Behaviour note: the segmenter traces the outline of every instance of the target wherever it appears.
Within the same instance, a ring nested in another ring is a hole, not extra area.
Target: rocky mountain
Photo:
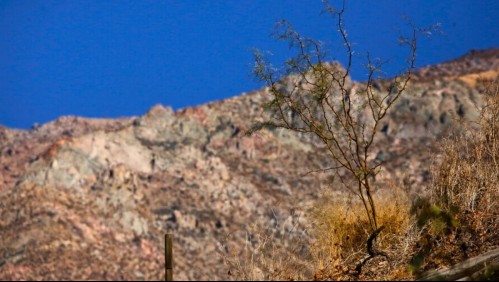
[[[174,278],[180,280],[209,280],[230,279],[222,257],[241,254],[246,244],[257,244],[253,228],[272,229],[284,245],[291,238],[307,240],[307,211],[317,200],[324,190],[332,191],[342,198],[347,193],[326,173],[307,173],[330,166],[322,145],[306,135],[282,130],[265,130],[247,137],[245,132],[255,123],[266,116],[260,105],[268,99],[263,89],[225,100],[176,111],[158,104],[143,116],[119,119],[91,119],[76,117],[64,117],[29,130],[14,130],[0,126],[0,280],[41,279],[90,279],[137,280],[164,279],[164,233],[174,233]],[[473,50],[457,60],[421,69],[384,122],[372,157],[386,162],[376,180],[377,189],[382,191],[391,183],[405,189],[412,195],[420,194],[430,177],[429,167],[432,162],[437,140],[453,129],[453,118],[475,119],[483,91],[482,82],[498,76],[499,70],[499,49]],[[352,82],[350,88],[361,87],[362,82]]]

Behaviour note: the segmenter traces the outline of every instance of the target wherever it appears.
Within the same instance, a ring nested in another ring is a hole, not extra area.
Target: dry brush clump
[[[422,229],[423,233],[417,245],[415,255],[411,262],[412,269],[415,273],[444,265],[449,265],[499,246],[499,208],[498,204],[499,196],[499,78],[485,84],[489,85],[483,95],[483,105],[479,106],[480,112],[478,120],[474,121],[457,120],[458,129],[448,137],[441,141],[441,157],[433,172],[433,179],[427,190],[427,198],[420,198],[413,207],[413,213],[417,215],[419,225]]]
[[[385,280],[409,278],[406,261],[412,256],[412,245],[418,240],[418,231],[409,212],[411,205],[406,193],[400,189],[393,186],[389,193],[377,195],[375,199],[378,205],[378,220],[380,225],[384,226],[384,230],[379,235],[376,240],[376,248],[383,250],[383,254],[365,264],[361,274],[358,270],[358,265],[370,256],[366,251],[365,245],[366,237],[370,236],[369,221],[360,202],[354,198],[348,199],[335,197],[331,195],[324,195],[321,202],[311,210],[312,225],[310,232],[314,239],[311,245],[311,250],[315,271],[314,280]]]
[[[259,224],[254,224],[245,231],[246,239],[244,246],[235,246],[231,249],[228,243],[234,234],[229,234],[224,242],[219,245],[220,250],[219,253],[222,257],[228,269],[229,276],[235,280],[250,281],[284,281],[304,280],[311,276],[311,271],[312,267],[306,238],[304,232],[297,225],[291,226],[291,229],[284,228],[279,224],[265,228]],[[226,248],[228,252],[224,251]]]
[[[405,191],[393,185],[389,189],[374,198],[379,205],[378,214],[379,223],[385,227],[376,239],[374,248],[381,250],[387,256],[378,256],[370,260],[364,265],[361,273],[355,268],[369,256],[365,246],[367,237],[371,234],[369,219],[365,212],[361,201],[354,197],[343,194],[339,195],[326,190],[319,201],[307,211],[308,224],[304,227],[294,225],[291,230],[286,231],[278,224],[273,227],[252,226],[247,232],[247,240],[244,246],[231,247],[228,251],[220,251],[227,266],[230,277],[236,280],[280,280],[386,280],[411,279],[412,277],[408,270],[407,263],[413,254],[413,247],[419,238],[419,231],[410,212],[411,203]],[[219,246],[223,249],[229,247],[230,236]]]

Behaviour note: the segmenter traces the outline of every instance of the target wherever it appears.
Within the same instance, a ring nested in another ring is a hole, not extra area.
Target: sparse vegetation
[[[378,173],[381,163],[371,159],[369,153],[382,120],[391,107],[404,92],[413,73],[416,48],[416,35],[418,31],[427,31],[412,27],[412,37],[401,41],[410,48],[409,65],[406,73],[394,79],[383,95],[381,89],[374,89],[375,75],[381,65],[368,58],[369,77],[364,89],[351,90],[349,77],[353,53],[342,23],[344,7],[338,11],[325,2],[326,11],[336,17],[338,29],[349,57],[345,70],[336,64],[327,63],[327,53],[320,42],[300,35],[289,23],[283,21],[277,26],[276,38],[287,41],[298,53],[285,63],[283,69],[276,69],[261,52],[256,51],[254,75],[267,84],[266,93],[273,99],[263,107],[270,113],[270,119],[256,124],[248,134],[264,129],[284,128],[300,134],[310,134],[324,144],[333,165],[310,172],[334,171],[335,179],[352,193],[348,199],[325,195],[310,212],[311,225],[308,234],[313,238],[308,247],[310,261],[302,263],[313,268],[313,275],[301,275],[293,265],[289,249],[276,250],[271,236],[267,236],[258,247],[251,252],[250,264],[246,264],[239,259],[227,259],[229,269],[237,271],[237,278],[245,280],[264,279],[277,279],[350,280],[354,279],[404,280],[417,278],[424,271],[450,265],[497,247],[499,243],[498,197],[499,193],[499,79],[492,82],[487,76],[488,87],[483,96],[484,105],[477,105],[480,115],[477,121],[458,120],[453,133],[440,142],[439,158],[431,169],[433,178],[424,195],[413,202],[395,183],[389,193],[374,195],[373,177]],[[497,279],[495,272],[486,270],[480,278]],[[272,246],[270,257],[260,250],[266,246]],[[259,261],[255,264],[254,250],[259,254]],[[256,268],[261,273],[257,278],[254,274]],[[269,267],[255,268],[257,264],[261,266],[278,265]]]
[[[382,163],[370,158],[372,146],[382,120],[392,106],[405,91],[413,72],[416,55],[418,29],[411,23],[412,32],[410,38],[402,37],[400,43],[408,47],[409,54],[407,71],[393,80],[386,90],[374,90],[373,82],[383,62],[373,59],[367,54],[368,79],[363,89],[351,89],[349,77],[354,53],[343,24],[343,18],[345,3],[341,9],[335,9],[328,2],[324,1],[326,12],[335,17],[337,28],[348,58],[345,70],[337,64],[326,63],[329,59],[327,50],[321,42],[301,35],[286,21],[279,23],[274,34],[277,39],[287,41],[290,47],[296,51],[296,55],[286,61],[282,69],[276,69],[261,52],[256,51],[254,73],[256,77],[267,84],[267,93],[273,98],[264,107],[271,112],[269,120],[255,124],[250,133],[266,128],[270,129],[283,128],[299,133],[312,135],[325,145],[327,154],[331,157],[331,167],[320,168],[319,171],[333,170],[343,186],[360,199],[360,207],[364,210],[365,220],[357,218],[358,234],[348,234],[354,237],[358,236],[364,238],[365,253],[369,255],[357,264],[356,270],[359,275],[364,265],[371,259],[380,256],[388,257],[385,252],[375,247],[376,238],[387,227],[379,224],[378,213],[374,195],[373,179],[378,173]]]
[[[413,213],[417,214],[419,224],[422,228],[423,233],[418,244],[417,252],[411,261],[411,268],[416,273],[442,265],[448,265],[486,251],[499,245],[499,209],[498,205],[499,195],[499,81],[497,77],[494,81],[486,83],[488,85],[483,95],[483,104],[480,108],[479,120],[474,121],[456,120],[456,132],[441,141],[441,157],[436,167],[433,171],[433,181],[427,189],[428,197],[419,199],[413,207]]]
[[[305,237],[293,240],[278,240],[283,237],[291,237],[289,232],[283,232],[279,225],[269,228],[263,228],[257,225],[252,225],[249,231],[252,233],[246,233],[246,242],[243,249],[239,253],[234,253],[234,250],[229,250],[229,255],[225,255],[223,250],[219,251],[223,258],[225,263],[229,269],[228,274],[236,280],[251,281],[259,280],[270,281],[281,281],[286,280],[290,281],[307,279],[311,274],[312,265],[311,261],[303,260],[304,256],[303,253],[308,253]],[[228,248],[227,242],[223,242],[220,248]],[[230,241],[232,234],[228,236],[226,241]]]
[[[364,239],[370,235],[369,220],[362,210],[362,203],[354,197],[349,199],[335,197],[331,194],[325,194],[317,205],[310,212],[312,223],[308,232],[314,238],[309,247],[310,257],[314,275],[306,278],[316,280],[350,280],[354,279],[397,280],[412,280],[428,270],[451,266],[464,260],[497,248],[499,244],[499,217],[497,204],[499,195],[498,141],[499,137],[499,77],[493,81],[487,80],[487,86],[483,96],[483,104],[479,106],[479,119],[474,121],[456,120],[453,133],[439,142],[440,153],[431,170],[433,174],[432,180],[426,189],[426,196],[411,202],[405,193],[395,186],[390,189],[392,193],[378,194],[375,199],[379,207],[377,215],[379,224],[386,229],[377,237],[378,245],[390,259],[379,256],[359,275],[355,268],[356,264],[366,256]],[[496,264],[493,263],[468,274],[471,279],[482,279],[494,281],[497,277]],[[291,280],[300,277],[295,268],[282,265],[280,269],[294,270],[294,276],[265,277]],[[264,257],[262,252],[262,259],[267,261],[282,262],[283,256]],[[265,244],[271,245],[272,237],[266,237]],[[283,250],[272,249],[274,255]],[[239,271],[244,271],[240,264]],[[288,253],[287,258],[293,257]]]

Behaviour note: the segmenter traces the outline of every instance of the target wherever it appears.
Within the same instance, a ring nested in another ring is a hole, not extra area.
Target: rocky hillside
[[[262,229],[273,228],[284,244],[290,238],[306,240],[307,212],[324,190],[334,191],[340,197],[346,193],[327,173],[306,173],[330,165],[322,146],[307,136],[281,130],[265,130],[251,136],[244,135],[254,122],[266,117],[260,106],[267,98],[263,89],[229,99],[177,111],[157,104],[144,116],[112,120],[65,117],[26,131],[0,127],[0,280],[39,279],[63,280],[117,279],[164,279],[164,233],[174,233],[174,278],[179,280],[230,279],[222,257],[236,255],[248,244],[257,244],[252,235],[256,227]],[[474,119],[477,115],[476,105],[481,103],[482,80],[497,76],[499,69],[499,49],[471,52],[456,60],[420,70],[383,125],[372,157],[385,161],[382,172],[376,179],[377,188],[382,190],[390,183],[402,187],[412,194],[419,194],[430,176],[429,167],[435,142],[451,130],[454,118]],[[351,88],[361,87],[361,83],[353,82]]]

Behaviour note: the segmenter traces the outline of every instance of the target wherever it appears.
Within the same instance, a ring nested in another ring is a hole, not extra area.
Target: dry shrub
[[[245,245],[230,248],[228,242],[234,241],[231,237],[240,235],[238,234],[229,234],[224,242],[221,242],[219,252],[228,268],[228,275],[235,280],[250,281],[286,281],[303,280],[308,276],[311,276],[311,267],[309,254],[307,244],[307,239],[304,233],[297,230],[297,226],[293,226],[292,230],[286,231],[277,224],[274,226],[265,228],[257,224],[255,224],[249,227],[247,231],[239,231],[245,233],[246,237]],[[229,254],[224,253],[224,248],[228,248]]]
[[[361,202],[355,199],[349,199],[344,195],[339,196],[326,192],[308,214],[310,222],[307,230],[284,231],[279,227],[265,228],[255,225],[246,231],[247,237],[245,245],[230,249],[227,256],[224,251],[220,251],[229,270],[229,274],[233,279],[246,281],[261,280],[347,280],[370,279],[377,280],[410,279],[411,277],[407,269],[407,262],[412,255],[412,247],[419,237],[414,222],[409,213],[410,202],[405,192],[395,187],[390,187],[377,195],[379,225],[386,227],[376,240],[376,248],[387,253],[388,260],[381,256],[370,260],[359,277],[354,269],[357,264],[367,256],[366,241],[371,234],[370,223]],[[230,237],[238,234],[232,234],[219,246],[223,249],[228,246],[227,242],[234,241]],[[301,236],[296,235],[301,232]]]
[[[434,203],[447,210],[461,209],[472,212],[480,210],[488,214],[497,208],[495,200],[497,198],[499,174],[499,95],[496,88],[495,92],[484,95],[485,103],[481,111],[480,118],[477,124],[481,128],[477,131],[473,127],[474,123],[461,122],[463,131],[449,137],[442,142],[442,158],[441,163],[434,175],[434,180],[430,188],[430,200]]]
[[[428,188],[428,199],[422,199],[415,205],[414,210],[418,217],[418,222],[425,234],[417,245],[417,254],[411,262],[414,271],[419,271],[451,264],[499,246],[499,209],[498,205],[499,195],[499,78],[495,80],[489,83],[483,96],[483,104],[480,108],[480,115],[477,121],[459,120],[456,128],[460,129],[441,142],[441,158],[438,165],[433,170],[433,179]]]
[[[311,251],[316,269],[315,280],[331,280],[372,279],[379,280],[408,278],[407,268],[405,263],[412,253],[411,246],[417,239],[416,229],[409,215],[410,203],[405,193],[393,187],[386,193],[378,193],[375,200],[378,208],[378,224],[385,227],[376,240],[376,248],[388,254],[388,259],[379,255],[365,266],[361,276],[357,276],[355,269],[356,265],[366,257],[366,241],[370,234],[369,220],[360,201],[348,200],[343,197],[335,197],[331,195],[325,195],[322,200],[312,211],[313,225],[311,233],[316,240],[312,244]]]
[[[234,278],[240,280],[293,280],[305,278],[319,280],[411,280],[422,271],[448,265],[483,252],[499,245],[499,83],[497,79],[485,92],[479,120],[473,122],[461,120],[458,129],[441,143],[441,159],[433,170],[433,179],[428,188],[428,198],[421,198],[412,203],[404,192],[393,186],[376,194],[378,225],[385,227],[374,243],[377,249],[386,253],[389,257],[377,256],[364,267],[360,277],[354,269],[366,256],[366,241],[371,233],[370,224],[362,203],[354,198],[349,199],[343,195],[325,194],[310,212],[311,225],[307,233],[312,237],[311,241],[304,237],[301,243],[291,244],[301,248],[308,243],[309,261],[301,261],[305,256],[296,255],[299,251],[279,242],[281,237],[275,231],[261,233],[252,239],[248,239],[248,246],[226,261]],[[306,270],[311,264],[314,269],[309,277]]]

